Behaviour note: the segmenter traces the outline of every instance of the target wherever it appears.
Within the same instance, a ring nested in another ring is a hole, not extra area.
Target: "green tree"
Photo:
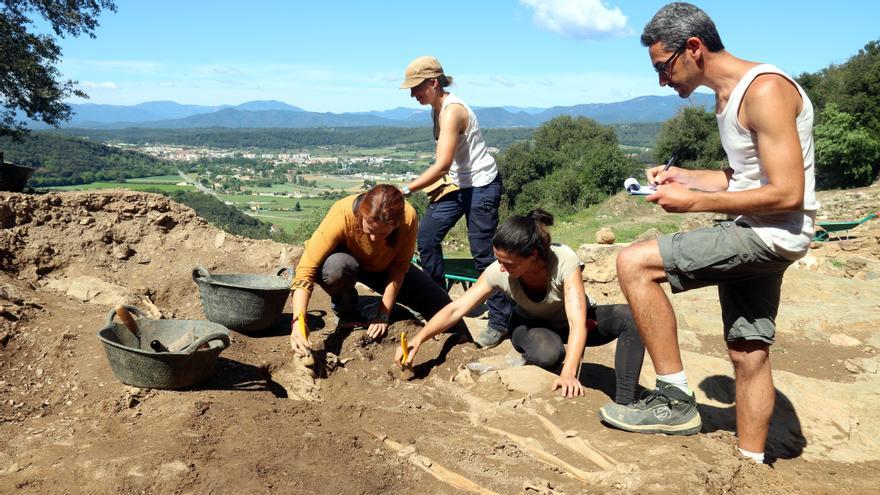
[[[29,118],[55,126],[70,118],[71,107],[63,101],[70,96],[87,97],[84,92],[76,88],[76,81],[62,80],[56,65],[61,57],[61,50],[56,41],[56,37],[87,35],[94,38],[94,30],[98,26],[97,17],[103,9],[117,11],[113,0],[5,0],[0,5],[0,80],[0,94],[5,102],[0,117],[0,135],[20,137],[27,130],[25,122],[18,120],[17,111],[21,111]],[[35,23],[32,17],[36,14],[50,25],[54,35],[34,33]]]
[[[845,112],[841,112],[836,104],[832,103],[825,108],[819,117],[820,123],[815,126],[816,152],[816,174],[817,186],[824,188],[856,187],[869,185],[880,171],[880,140],[866,128],[856,125],[857,117]]]
[[[677,158],[678,163],[689,164],[702,168],[722,168],[726,162],[726,156],[720,141],[720,137],[715,116],[701,107],[685,106],[674,117],[663,123],[654,153],[656,163],[664,163],[674,154]]]
[[[299,212],[303,210],[299,201],[298,201],[297,200],[294,206],[294,211]]]
[[[618,145],[614,130],[587,118],[562,116],[545,123],[535,131],[533,143],[513,143],[498,159],[505,185],[506,198],[504,204],[516,213],[523,213],[538,205],[559,213],[569,213],[590,205],[619,190],[625,178],[639,168],[637,163],[623,154]]]

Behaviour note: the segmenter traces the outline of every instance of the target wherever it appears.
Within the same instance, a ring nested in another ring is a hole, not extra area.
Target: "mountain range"
[[[170,101],[153,101],[130,106],[95,104],[72,104],[73,117],[64,127],[108,129],[137,127],[144,128],[201,128],[205,127],[250,128],[352,127],[361,126],[418,127],[431,125],[428,110],[402,107],[381,111],[335,113],[312,112],[276,100],[249,101],[238,105],[203,106],[182,104]],[[481,127],[535,127],[559,115],[582,116],[594,119],[603,124],[658,122],[672,118],[683,105],[702,106],[710,110],[714,105],[714,96],[706,93],[695,93],[685,101],[677,96],[643,96],[621,102],[540,108],[502,107],[473,107]],[[42,127],[34,123],[33,128]]]

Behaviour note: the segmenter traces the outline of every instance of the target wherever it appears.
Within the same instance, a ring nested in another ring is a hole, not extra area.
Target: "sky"
[[[530,0],[358,1],[252,0],[248,2],[221,0],[117,0],[118,13],[103,12],[95,37],[61,38],[63,76],[77,81],[91,99],[70,102],[127,105],[160,100],[203,105],[237,104],[253,100],[277,100],[317,112],[354,112],[418,106],[406,90],[398,90],[406,64],[419,55],[434,55],[455,81],[451,90],[473,106],[545,107],[620,101],[644,95],[674,95],[674,91],[660,87],[639,37],[646,22],[667,2],[648,0]],[[880,1],[809,2],[789,0],[704,1],[697,4],[713,18],[728,52],[745,59],[775,64],[793,75],[817,71],[833,63],[843,63],[871,40],[880,39]]]

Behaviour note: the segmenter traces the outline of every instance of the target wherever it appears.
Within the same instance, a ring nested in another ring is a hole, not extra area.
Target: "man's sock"
[[[743,457],[753,460],[759,464],[764,464],[764,452],[757,453],[745,450],[739,447],[738,450]]]
[[[692,392],[688,385],[688,381],[685,373],[682,369],[682,371],[675,373],[667,375],[657,375],[657,380],[674,385],[686,394],[690,396]]]

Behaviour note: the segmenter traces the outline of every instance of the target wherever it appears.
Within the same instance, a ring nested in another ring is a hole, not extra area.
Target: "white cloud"
[[[110,81],[97,82],[89,81],[83,81],[79,83],[82,87],[89,89],[108,89],[113,90],[118,89],[118,85],[114,82]]]
[[[627,25],[627,18],[618,7],[607,7],[602,0],[520,0],[520,3],[534,10],[533,20],[539,27],[566,37],[577,39],[596,39],[628,35],[632,33],[632,29]]]

